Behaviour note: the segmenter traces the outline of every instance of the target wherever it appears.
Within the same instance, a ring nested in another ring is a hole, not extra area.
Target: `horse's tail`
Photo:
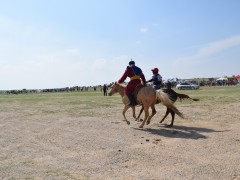
[[[177,106],[174,106],[174,102],[170,99],[168,94],[162,91],[158,90],[156,91],[157,101],[160,102],[168,108],[172,109],[176,114],[182,118],[184,118],[183,114],[175,107]]]
[[[200,100],[196,98],[192,98],[185,94],[181,94],[177,93],[177,96],[181,102],[183,99],[190,99],[194,101],[198,101]]]

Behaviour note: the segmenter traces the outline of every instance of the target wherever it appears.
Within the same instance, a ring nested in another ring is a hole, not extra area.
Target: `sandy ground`
[[[59,113],[50,113],[44,114],[30,108],[25,108],[21,105],[8,105],[13,111],[0,111],[0,179],[136,179],[147,180],[154,179],[158,180],[179,179],[240,179],[240,125],[239,116],[240,102],[227,104],[227,106],[214,104],[206,106],[199,105],[183,106],[178,106],[181,111],[189,118],[187,119],[181,119],[177,116],[173,128],[168,128],[163,124],[158,124],[165,111],[165,107],[158,105],[157,108],[158,113],[153,119],[150,125],[146,125],[143,129],[138,128],[140,124],[132,119],[129,111],[127,115],[131,121],[129,127],[124,121],[121,113],[122,105],[105,109],[94,109],[93,115],[84,117],[66,115]],[[168,117],[165,123],[170,123],[170,117]]]

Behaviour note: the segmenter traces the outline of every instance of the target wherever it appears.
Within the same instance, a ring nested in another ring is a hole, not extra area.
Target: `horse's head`
[[[118,92],[117,89],[118,83],[116,82],[112,85],[111,86],[108,91],[108,95],[111,96],[116,93]]]

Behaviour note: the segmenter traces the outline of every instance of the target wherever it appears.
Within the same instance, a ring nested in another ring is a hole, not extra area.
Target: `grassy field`
[[[105,108],[113,106],[116,104],[121,104],[121,98],[119,94],[110,97],[103,96],[103,93],[99,91],[93,92],[95,91],[89,91],[87,92],[79,92],[57,93],[42,93],[32,94],[4,95],[0,95],[0,102],[2,109],[6,103],[9,105],[12,103],[16,104],[15,103],[30,107],[35,106],[37,107],[43,104],[47,106],[59,105],[63,108],[69,106],[74,106],[79,107],[84,109]],[[233,86],[229,87],[202,87],[198,90],[179,90],[173,89],[179,93],[187,94],[192,97],[200,99],[201,103],[220,103],[225,104],[230,102],[239,101],[240,99],[240,87]]]
[[[0,95],[0,112],[18,112],[22,111],[27,110],[33,114],[60,114],[74,116],[91,116],[96,115],[104,109],[109,109],[109,114],[112,114],[112,109],[117,108],[122,108],[122,103],[121,98],[119,94],[115,94],[114,96],[103,96],[103,93],[99,91],[91,91],[87,92],[80,92],[58,93],[47,93],[29,94],[7,95]],[[190,101],[175,102],[178,107],[184,106],[191,106],[193,102],[195,106],[206,106],[210,104],[216,103],[219,105],[225,105],[232,102],[240,101],[240,87],[203,87],[198,90],[179,90],[173,89],[177,92],[187,94],[191,97],[198,98],[201,100],[197,103]]]
[[[110,107],[115,104],[121,104],[120,96],[108,97],[104,97],[101,92],[70,92],[68,93],[47,93],[29,94],[7,95],[0,95],[0,111],[5,112],[9,112],[13,111],[17,112],[26,110],[30,111],[35,114],[59,114],[79,116],[91,116],[97,113],[96,110]]]
[[[207,103],[208,102],[224,103],[233,102],[240,99],[240,88],[235,86],[231,86],[229,87],[202,87],[198,90],[194,91],[190,90],[180,91],[177,92],[182,92],[192,96],[197,97],[202,101]]]

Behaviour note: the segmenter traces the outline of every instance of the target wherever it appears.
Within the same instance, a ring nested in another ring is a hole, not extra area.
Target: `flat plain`
[[[200,98],[199,103],[188,100],[174,103],[185,116],[186,120],[176,116],[174,125],[171,129],[165,126],[172,120],[169,115],[163,125],[159,123],[167,108],[161,105],[156,105],[157,113],[153,118],[150,125],[145,125],[143,129],[139,128],[140,123],[133,120],[131,110],[126,113],[132,124],[128,125],[123,120],[122,111],[123,105],[119,94],[105,97],[101,91],[58,93],[45,93],[10,95],[0,95],[0,179],[140,179],[144,180],[155,179],[224,179],[240,179],[240,120],[239,116],[240,102],[240,86],[230,87],[202,87],[198,90],[174,90],[179,93],[183,93],[195,98]]]

